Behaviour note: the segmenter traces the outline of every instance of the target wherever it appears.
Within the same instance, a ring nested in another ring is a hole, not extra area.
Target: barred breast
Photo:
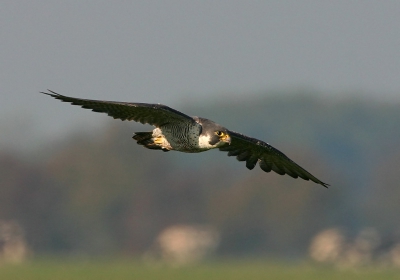
[[[173,150],[192,153],[200,152],[204,150],[199,148],[199,136],[202,129],[201,125],[196,123],[195,125],[191,124],[168,124],[161,127],[160,126],[160,130],[166,139]]]

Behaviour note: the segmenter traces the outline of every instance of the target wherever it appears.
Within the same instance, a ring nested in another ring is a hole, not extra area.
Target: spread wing
[[[146,123],[158,127],[170,123],[195,122],[191,117],[184,114],[167,106],[160,104],[134,103],[109,101],[94,100],[75,98],[61,95],[48,89],[49,93],[41,92],[64,102],[68,102],[86,109],[91,109],[95,112],[107,113],[107,114],[115,119],[127,120],[131,120],[145,124]]]
[[[267,172],[273,171],[281,175],[287,174],[293,178],[297,178],[299,177],[305,180],[310,180],[327,188],[330,185],[321,181],[290,159],[284,154],[267,143],[232,131],[227,131],[231,138],[231,144],[218,148],[222,151],[228,151],[228,156],[236,156],[237,160],[242,161],[246,161],[246,166],[249,170],[253,169],[258,162],[261,169]]]

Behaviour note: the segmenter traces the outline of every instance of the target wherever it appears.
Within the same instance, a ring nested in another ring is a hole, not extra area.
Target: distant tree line
[[[399,104],[389,104],[353,99],[324,99],[305,94],[300,94],[295,97],[261,96],[250,99],[245,98],[181,108],[182,111],[210,118],[232,129],[267,141],[320,178],[333,186],[327,190],[318,185],[298,179],[265,173],[258,168],[248,172],[244,164],[227,157],[225,153],[214,151],[196,155],[144,150],[131,139],[132,132],[144,128],[125,122],[116,122],[106,127],[99,135],[75,134],[61,144],[48,139],[50,145],[57,148],[39,151],[42,156],[27,158],[6,151],[0,151],[0,219],[17,220],[25,230],[28,241],[35,252],[102,254],[106,253],[141,254],[150,247],[159,232],[168,226],[176,224],[208,224],[218,229],[221,235],[218,253],[222,255],[263,255],[304,256],[313,235],[325,227],[342,226],[355,231],[367,226],[377,228],[381,231],[392,231],[398,229],[397,215],[400,211],[400,190],[398,177],[400,132],[398,124],[400,117]]]

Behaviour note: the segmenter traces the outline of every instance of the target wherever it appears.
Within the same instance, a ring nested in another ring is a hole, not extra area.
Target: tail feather
[[[149,141],[153,142],[152,141],[152,132],[135,132],[135,133],[132,138],[136,140],[138,144],[142,145]]]

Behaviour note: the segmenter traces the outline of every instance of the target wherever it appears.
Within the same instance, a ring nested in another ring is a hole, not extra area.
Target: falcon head
[[[201,133],[199,137],[199,147],[201,148],[208,149],[217,148],[231,143],[231,140],[228,129],[214,122],[204,118],[195,118],[196,122],[198,122],[202,127]]]

